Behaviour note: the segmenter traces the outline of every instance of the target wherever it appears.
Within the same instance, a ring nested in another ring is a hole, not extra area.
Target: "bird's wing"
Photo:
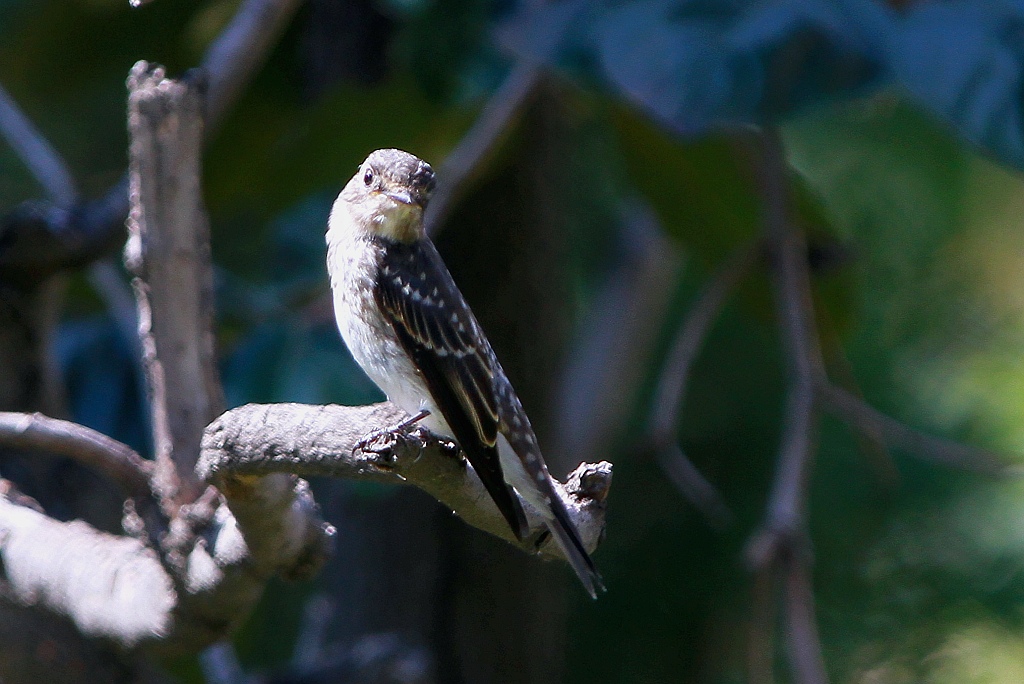
[[[485,487],[518,539],[523,539],[529,530],[521,504],[503,475],[497,447],[499,420],[494,372],[501,373],[489,344],[434,247],[427,239],[412,244],[390,243],[385,246],[376,289],[378,304],[426,382],[432,398]]]

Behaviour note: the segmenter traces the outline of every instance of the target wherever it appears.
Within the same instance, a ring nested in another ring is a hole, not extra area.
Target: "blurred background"
[[[648,435],[671,342],[707,281],[730,256],[751,248],[763,231],[761,191],[747,124],[778,124],[791,173],[786,178],[794,222],[806,231],[816,325],[831,380],[912,427],[1018,457],[1024,450],[1024,230],[1022,105],[1024,6],[998,2],[654,0],[524,6],[504,0],[309,0],[211,142],[205,158],[205,197],[211,217],[221,368],[230,406],[251,402],[368,403],[382,397],[348,357],[333,324],[322,237],[331,201],[369,151],[383,146],[407,149],[441,167],[478,118],[509,102],[510,78],[530,77],[513,115],[458,189],[434,239],[524,399],[557,477],[584,460],[614,462],[606,538],[595,556],[610,591],[591,603],[566,568],[526,556],[466,526],[420,492],[336,481],[313,483],[318,500],[339,532],[336,556],[317,580],[306,584],[275,582],[233,643],[244,671],[271,681],[620,683],[791,681],[785,639],[778,634],[759,680],[751,663],[758,631],[788,628],[745,560],[745,547],[764,519],[778,457],[787,377],[767,268],[759,261],[747,271],[703,343],[678,414],[677,443],[718,494],[696,505],[660,447]],[[824,662],[831,681],[863,684],[1024,682],[1024,487],[1020,482],[917,460],[825,414],[816,433],[807,504],[814,605]],[[238,6],[236,0],[158,0],[135,10],[122,0],[1,0],[0,82],[68,163],[85,197],[101,196],[126,169],[125,76],[139,58],[160,62],[176,75],[195,65]],[[86,424],[149,453],[137,344],[125,321],[133,306],[117,249],[103,259],[54,279],[52,339],[34,341],[52,361],[41,391],[9,400],[2,410],[40,410]],[[43,476],[14,462],[5,471],[56,515],[119,530],[120,502],[98,478],[57,462]],[[0,144],[0,215],[43,195],[10,147]],[[166,664],[183,683],[205,681],[198,658]]]

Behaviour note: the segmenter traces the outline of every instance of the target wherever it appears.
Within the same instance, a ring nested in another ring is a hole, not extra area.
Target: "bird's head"
[[[348,214],[354,229],[367,236],[378,236],[401,242],[411,242],[423,237],[423,214],[435,185],[435,175],[429,164],[409,153],[395,149],[381,149],[371,153],[342,191],[335,206],[335,213],[343,208]]]

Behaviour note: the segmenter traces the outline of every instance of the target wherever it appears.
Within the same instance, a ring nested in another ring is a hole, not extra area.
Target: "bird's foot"
[[[352,450],[353,457],[357,451],[377,456],[378,464],[387,467],[394,463],[398,445],[413,440],[422,445],[425,440],[427,433],[426,429],[418,426],[413,428],[415,424],[431,413],[422,409],[419,413],[393,426],[372,431],[356,443]]]

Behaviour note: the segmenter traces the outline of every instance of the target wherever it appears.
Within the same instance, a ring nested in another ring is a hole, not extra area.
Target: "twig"
[[[729,524],[732,514],[722,497],[693,464],[678,443],[679,420],[685,400],[692,367],[712,325],[723,307],[728,296],[751,267],[760,251],[760,243],[738,250],[726,260],[698,295],[688,314],[684,319],[660,374],[648,426],[648,433],[659,463],[666,474],[682,493],[706,518],[714,527],[723,528]]]
[[[731,524],[734,516],[720,492],[700,471],[686,455],[683,449],[675,441],[663,448],[657,450],[656,457],[657,461],[669,480],[690,504],[703,515],[709,525],[717,530],[723,530]]]
[[[773,563],[759,569],[754,575],[751,600],[751,614],[748,632],[746,660],[747,681],[751,684],[774,684],[774,640],[777,616],[777,585],[778,563]]]
[[[808,559],[804,558],[798,549],[788,549],[782,564],[782,570],[785,576],[785,595],[788,651],[796,684],[826,684],[828,680],[824,664],[819,636],[814,613],[814,598]]]
[[[876,409],[852,393],[831,383],[823,383],[819,389],[819,395],[824,406],[857,431],[879,436],[890,445],[904,450],[920,459],[974,472],[1005,476],[1018,476],[1024,473],[1020,467],[1009,463],[998,454],[988,450],[929,435],[912,428]]]
[[[806,246],[802,232],[793,226],[788,214],[787,169],[781,142],[776,131],[767,131],[761,136],[763,153],[762,177],[765,211],[765,229],[781,337],[789,378],[789,386],[783,422],[783,431],[776,474],[769,500],[769,507],[763,529],[753,538],[748,550],[748,558],[755,568],[770,562],[785,541],[803,533],[805,500],[812,455],[812,441],[815,428],[815,386],[824,375],[823,365],[814,327],[809,274],[806,261]]]
[[[630,417],[630,408],[641,389],[676,287],[684,262],[676,247],[665,234],[652,209],[641,202],[629,202],[622,212],[619,241],[622,245],[618,262],[596,295],[573,341],[557,387],[554,439],[550,450],[559,470],[585,459],[601,460],[610,452]]]
[[[241,664],[232,643],[225,639],[208,647],[199,654],[198,659],[206,684],[247,684],[249,681]]]
[[[123,278],[113,258],[107,257],[93,262],[88,269],[87,278],[93,289],[103,302],[113,321],[118,332],[133,351],[133,359],[141,360],[141,349],[138,337],[138,322],[134,299],[129,285]]]
[[[657,441],[675,439],[677,435],[679,416],[684,404],[692,367],[713,324],[724,306],[727,299],[742,278],[750,269],[761,250],[760,243],[737,249],[716,271],[702,289],[682,322],[660,374],[648,427],[648,434]]]
[[[74,178],[64,161],[43,135],[23,113],[5,89],[0,84],[0,133],[19,157],[46,192],[53,203],[63,207],[69,207],[76,201],[78,194]]]
[[[103,473],[122,486],[133,496],[150,496],[149,482],[153,463],[144,460],[128,446],[103,434],[82,425],[37,414],[0,412],[0,444],[6,447],[53,453],[71,458]]]
[[[236,102],[268,55],[270,49],[276,42],[301,4],[301,0],[244,0],[229,23],[208,48],[201,65],[209,80],[206,108],[206,139],[210,138],[222,122],[227,111]]]
[[[493,150],[540,82],[540,69],[524,61],[515,65],[502,84],[487,102],[473,125],[445,159],[438,172],[439,184],[429,205],[425,219],[425,227],[428,234],[434,234],[445,218],[458,194],[478,170],[480,165]]]
[[[819,330],[823,337],[823,348],[829,350],[827,361],[830,372],[838,376],[838,380],[828,384],[846,388],[852,394],[863,400],[863,395],[827,307],[818,311]],[[883,486],[890,489],[898,487],[900,480],[900,473],[883,437],[878,430],[867,427],[862,430],[855,430],[856,440],[860,450],[876,472]],[[819,401],[826,402],[822,396],[819,387]]]

